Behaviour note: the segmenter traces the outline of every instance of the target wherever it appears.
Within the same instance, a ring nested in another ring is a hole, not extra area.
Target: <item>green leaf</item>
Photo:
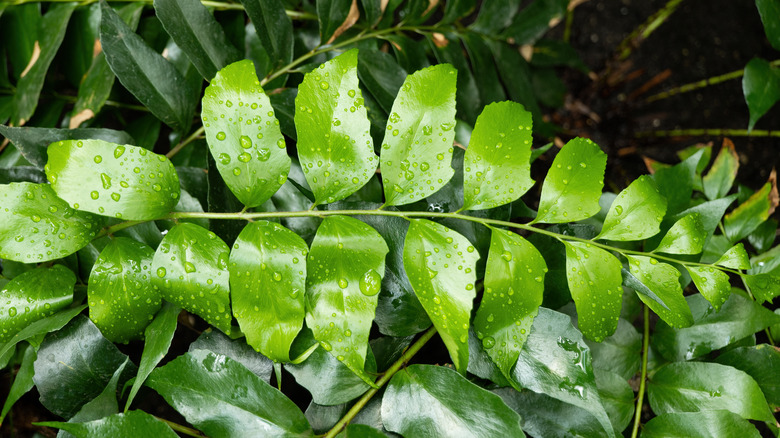
[[[0,342],[8,342],[17,333],[34,322],[53,315],[59,310],[71,304],[73,300],[73,291],[76,280],[74,273],[60,264],[49,268],[41,267],[19,275],[6,284],[0,292],[0,301],[3,309],[0,313]]]
[[[371,227],[356,219],[343,216],[329,216],[322,222],[313,241],[307,260],[306,298],[307,304],[306,322],[323,348],[344,364],[367,383],[373,386],[374,378],[364,371],[369,334],[385,269],[385,257],[389,250],[381,236]]]
[[[114,436],[118,437],[133,436],[151,436],[164,438],[168,437],[173,438],[178,436],[168,425],[155,417],[142,411],[131,411],[124,414],[117,414],[84,423],[48,422],[34,423],[40,426],[53,427],[61,429],[79,438],[87,438],[97,436]]]
[[[751,268],[751,263],[742,243],[738,243],[725,252],[717,261],[715,264],[721,266],[729,268],[746,270]]]
[[[725,409],[739,415],[743,418],[764,421],[775,421],[758,384],[748,374],[731,367],[714,363],[692,362],[679,362],[669,364],[661,368],[649,379],[648,388],[649,403],[655,413],[659,414],[678,412],[692,412],[709,411]]]
[[[146,328],[144,332],[145,343],[139,366],[137,375],[130,390],[125,407],[126,413],[133,400],[148,376],[167,353],[171,345],[177,325],[177,318],[181,311],[181,309],[169,303],[163,303],[162,307],[152,321]]]
[[[48,149],[48,163],[45,168],[48,179],[57,195],[69,203],[76,209],[129,220],[144,220],[155,219],[172,211],[178,201],[180,193],[179,181],[173,164],[165,157],[135,146],[114,144],[100,140],[68,140],[54,143]]]
[[[470,33],[465,32],[460,36],[469,58],[475,79],[475,84],[480,96],[482,103],[488,104],[494,102],[506,100],[506,94],[500,80],[494,59],[490,50],[485,41],[486,38]]]
[[[654,181],[650,176],[644,175],[638,178],[618,194],[607,213],[601,232],[596,238],[608,240],[623,241],[643,240],[660,233],[660,225],[666,212],[666,201],[658,190]]]
[[[722,271],[712,267],[685,266],[694,283],[701,293],[713,306],[717,311],[726,300],[731,292],[731,287],[728,275]]]
[[[87,245],[95,236],[102,225],[101,218],[86,212],[75,211],[64,201],[60,199],[48,184],[12,183],[8,185],[0,185],[0,203],[4,208],[0,209],[0,258],[29,263],[48,261],[66,256],[75,252]]]
[[[776,315],[755,302],[738,293],[732,293],[718,312],[702,295],[692,295],[686,298],[691,310],[694,323],[689,328],[673,329],[665,324],[658,324],[653,338],[654,346],[660,354],[669,360],[678,361],[694,359],[726,346],[775,324],[780,322],[780,315]]]
[[[273,63],[269,67],[274,70],[291,62],[293,58],[294,35],[292,23],[285,10],[283,0],[240,0],[255,29],[258,37]]]
[[[459,36],[453,33],[444,33],[444,38],[431,36],[429,38],[431,49],[439,64],[446,63],[450,64],[458,70],[458,75],[456,83],[456,107],[458,116],[469,124],[473,125],[483,107],[475,78],[471,71],[466,52],[463,48]],[[447,3],[447,7],[452,3]]]
[[[707,233],[703,226],[701,214],[695,212],[686,215],[676,222],[667,232],[661,241],[653,252],[659,252],[671,254],[698,254],[702,252]]]
[[[612,424],[616,435],[620,434],[628,425],[631,421],[635,412],[634,403],[634,393],[627,380],[616,374],[611,372],[598,369],[594,369],[594,374],[596,378],[596,383],[602,402]]]
[[[228,245],[213,233],[197,225],[188,223],[181,223],[168,231],[154,255],[150,275],[153,283],[159,290],[162,298],[204,318],[207,322],[230,335],[232,317],[230,309],[228,260],[229,250]]]
[[[748,347],[742,347],[731,350],[718,356],[716,362],[724,365],[728,365],[745,372],[751,376],[758,384],[765,396],[768,402],[772,406],[776,406],[780,405],[780,353],[772,346],[765,344]]]
[[[780,3],[776,0],[756,0],[755,3],[761,17],[762,22],[767,37],[770,43],[775,49],[780,50],[780,21],[776,18],[780,16]]]
[[[507,407],[499,397],[470,382],[453,370],[445,367],[415,364],[400,371],[393,376],[383,397],[382,410],[382,419],[385,427],[389,430],[407,436],[468,437],[526,437],[520,426],[521,420],[519,415]]]
[[[657,301],[643,293],[638,293],[639,298],[663,320],[672,327],[679,328],[687,327],[693,324],[693,317],[683,295],[683,291],[679,282],[680,273],[674,266],[664,263],[660,263],[652,257],[640,256],[627,256],[631,273],[661,301]]]
[[[765,273],[750,275],[740,275],[746,285],[752,293],[760,302],[767,301],[772,301],[774,297],[780,295],[780,275]]]
[[[145,383],[161,395],[190,423],[209,436],[304,436],[311,432],[308,422],[296,405],[280,392],[263,381],[241,364],[223,355],[203,350],[198,350],[182,355],[162,367],[156,368]]]
[[[235,47],[230,44],[222,28],[206,7],[196,0],[155,0],[154,7],[156,14],[166,31],[176,43],[187,55],[204,79],[210,80],[225,66],[240,59],[241,55]]]
[[[777,235],[778,221],[771,218],[762,223],[747,237],[748,241],[755,250],[756,252],[761,253],[770,249],[774,242]]]
[[[521,11],[513,18],[512,23],[503,33],[503,36],[513,38],[518,45],[533,43],[545,33],[553,23],[558,23],[566,13],[567,7],[569,3],[565,0],[535,0]]]
[[[544,259],[535,247],[517,234],[493,228],[484,282],[484,292],[481,304],[474,319],[474,327],[487,353],[498,366],[502,373],[508,378],[526,339],[542,301],[544,286],[544,278],[547,268]]]
[[[394,57],[387,53],[376,50],[360,50],[358,57],[358,75],[360,82],[373,97],[385,112],[390,112],[394,99],[401,87],[406,77],[406,72],[398,64]]]
[[[488,105],[478,118],[464,158],[464,203],[463,210],[492,208],[512,202],[524,194],[534,183],[530,176],[530,165],[532,116],[521,105],[513,102],[502,102]]]
[[[51,6],[40,22],[36,31],[37,36],[32,57],[19,78],[14,94],[15,115],[12,120],[18,126],[23,125],[34,113],[39,102],[40,95],[47,72],[63,40],[68,23],[77,3],[73,2],[66,3],[56,3]]]
[[[347,29],[358,19],[359,15],[356,1],[350,0],[316,0],[316,10],[319,23],[320,37],[321,44],[330,44]]]
[[[41,396],[39,401],[53,413],[67,419],[76,414],[82,406],[100,394],[118,368],[128,359],[126,355],[120,352],[115,345],[106,339],[88,318],[80,316],[59,331],[48,334],[40,347],[34,367],[35,372],[34,381]],[[120,380],[120,386],[135,372],[135,366],[131,364],[125,367],[125,373]]]
[[[748,125],[748,132],[752,130],[758,120],[771,109],[780,98],[780,70],[771,66],[768,62],[760,58],[752,58],[745,67],[742,83],[743,92],[750,114],[750,119]]]
[[[403,259],[406,272],[417,297],[428,314],[447,348],[456,368],[460,373],[465,374],[468,363],[468,330],[470,323],[470,316],[475,296],[474,285],[476,277],[475,270],[479,255],[469,241],[461,235],[437,223],[422,219],[412,220],[405,241]]]
[[[753,194],[749,199],[742,203],[733,210],[724,216],[723,223],[726,235],[731,242],[738,242],[750,234],[773,213],[780,200],[777,189],[775,177],[770,177],[770,181],[765,184],[761,189]]]
[[[188,351],[201,350],[207,350],[215,353],[224,355],[240,363],[267,383],[269,383],[273,372],[273,362],[249,346],[243,338],[232,339],[220,331],[209,328],[200,335],[196,341],[190,344]]]
[[[20,342],[43,335],[47,333],[56,331],[63,327],[72,319],[87,307],[86,304],[78,307],[63,310],[53,315],[36,321],[27,325],[20,331],[11,337],[9,341],[0,346],[0,358],[4,357],[8,352]]]
[[[706,175],[702,179],[703,192],[708,199],[713,200],[726,196],[731,189],[739,167],[739,158],[736,152],[733,142],[725,140],[712,166]]]
[[[366,425],[362,424],[349,424],[343,431],[336,436],[336,438],[381,438],[388,436],[378,430]]]
[[[286,146],[268,97],[260,86],[252,61],[244,60],[230,65],[219,71],[205,91],[202,103],[203,107],[202,115],[208,144],[220,174],[229,188],[245,206],[254,207],[263,204],[284,184],[290,169],[290,159],[286,152]]]
[[[155,251],[143,243],[128,238],[116,237],[101,252],[93,267],[89,277],[88,298],[90,309],[90,318],[101,331],[106,338],[115,343],[126,343],[131,340],[142,338],[144,330],[160,307],[161,303],[160,294],[150,279],[152,275],[152,259]]]
[[[616,330],[622,304],[622,286],[621,263],[617,258],[605,250],[595,247],[588,243],[570,242],[565,242],[566,250],[566,271],[569,289],[577,307],[579,319],[579,326],[585,336],[596,341],[601,342]]]
[[[357,67],[358,51],[353,49],[325,63],[305,76],[295,100],[296,105],[295,122],[297,133],[299,158],[307,181],[315,194],[317,204],[334,202],[345,198],[366,184],[375,172],[377,161],[369,131],[369,123],[361,92],[358,86]]]
[[[731,437],[760,438],[760,434],[752,424],[738,415],[726,410],[714,410],[710,411],[669,413],[656,416],[643,426],[642,438],[714,438]]]
[[[596,144],[585,138],[575,138],[567,143],[557,154],[545,179],[542,189],[539,206],[539,213],[533,222],[552,223],[559,223],[575,221],[591,217],[601,210],[599,200],[603,186],[603,179],[607,157]]]
[[[699,152],[695,153],[680,163],[670,167],[665,167],[657,169],[653,176],[660,192],[667,199],[667,216],[675,215],[689,206],[695,183],[698,177],[696,171],[699,163],[702,159],[705,150],[701,149]]]
[[[117,396],[118,396],[117,386],[126,366],[131,363],[128,357],[114,372],[111,378],[100,394],[82,406],[80,410],[72,417],[67,421],[70,423],[83,423],[88,421],[95,420],[111,415],[116,414],[118,410]]]
[[[129,91],[158,118],[178,132],[186,132],[191,124],[197,100],[197,93],[193,93],[178,70],[164,58],[148,46],[141,37],[131,30],[106,1],[101,1],[101,19],[100,38],[103,51],[112,70],[125,88]]]
[[[382,145],[381,166],[386,205],[399,205],[408,204],[420,200],[442,188],[450,179],[454,172],[450,164],[452,157],[455,121],[455,97],[457,72],[451,65],[441,64],[418,71],[407,77],[394,102]]]
[[[277,224],[266,221],[251,222],[244,228],[233,246],[229,262],[231,294],[234,313],[248,344],[273,361],[290,362],[289,348],[302,327],[305,315],[304,302],[306,286],[306,257],[308,250],[305,242],[293,232]]]
[[[520,354],[512,374],[513,382],[523,388],[538,393],[542,393],[565,403],[571,404],[586,410],[596,418],[608,437],[614,437],[611,424],[602,404],[595,382],[591,361],[591,354],[579,331],[574,328],[568,316],[542,307],[534,321],[530,334]]]
[[[64,129],[32,127],[13,127],[0,125],[0,134],[10,140],[27,160],[38,168],[43,169],[47,160],[46,150],[51,143],[63,140],[74,140],[95,139],[122,144],[131,144],[135,142],[127,132],[98,128]]]
[[[3,404],[0,414],[0,425],[6,416],[10,411],[13,406],[21,397],[32,389],[34,385],[33,378],[34,373],[33,364],[37,357],[37,350],[29,345],[24,351],[20,365],[12,384],[8,390],[7,397]]]

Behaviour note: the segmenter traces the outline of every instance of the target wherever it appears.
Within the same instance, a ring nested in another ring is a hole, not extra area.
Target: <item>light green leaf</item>
[[[739,167],[739,158],[735,149],[734,143],[724,138],[723,144],[712,166],[706,175],[702,179],[703,192],[708,199],[713,200],[726,196],[731,189]]]
[[[566,271],[569,289],[577,307],[580,328],[585,336],[598,342],[615,332],[622,304],[622,286],[621,263],[616,257],[604,250],[587,243],[573,242],[565,242],[566,250]]]
[[[489,209],[512,202],[524,194],[534,183],[530,176],[530,168],[532,117],[530,112],[526,111],[522,105],[509,101],[487,105],[477,120],[464,159],[464,210],[475,209]]]
[[[742,243],[738,243],[725,252],[715,263],[717,265],[729,268],[746,270],[751,268],[751,263]]]
[[[229,188],[245,206],[254,207],[265,203],[286,181],[291,161],[286,151],[285,142],[269,99],[260,85],[252,61],[245,60],[231,64],[219,71],[205,91],[202,103],[203,107],[202,116],[208,144],[220,174]]]
[[[450,65],[440,64],[416,72],[406,78],[394,102],[388,121],[382,145],[381,166],[386,205],[400,205],[412,203],[436,192],[448,182],[454,173],[451,165],[455,128],[455,100],[457,71]]]
[[[474,319],[474,327],[487,353],[498,366],[502,373],[508,378],[531,328],[534,319],[542,302],[544,287],[544,277],[547,270],[545,261],[534,246],[517,234],[493,228],[484,281],[484,294],[479,308]]]
[[[750,234],[773,213],[780,200],[776,185],[776,180],[773,173],[769,181],[758,191],[753,194],[749,199],[742,203],[733,210],[724,216],[723,224],[725,229],[725,233],[731,242],[738,242]]]
[[[667,413],[656,416],[645,424],[642,433],[642,438],[720,438],[727,437],[760,438],[760,434],[752,424],[735,413],[725,410],[710,410],[712,411]]]
[[[168,231],[154,255],[151,274],[152,282],[159,290],[162,298],[204,318],[208,323],[230,335],[232,317],[230,309],[228,264],[229,250],[228,245],[213,233],[197,225],[189,223],[181,223]]]
[[[656,414],[680,412],[692,412],[709,411],[725,409],[739,415],[743,418],[764,421],[775,421],[764,396],[756,382],[746,373],[731,367],[714,363],[694,362],[679,362],[666,365],[657,371],[648,382],[648,396],[650,405]]]
[[[27,325],[21,330],[11,337],[10,340],[0,346],[0,358],[4,357],[8,352],[20,342],[51,332],[57,331],[68,323],[72,319],[87,307],[87,305],[83,305],[75,308],[70,308],[59,312],[53,315],[36,321]]]
[[[687,327],[694,323],[691,312],[685,300],[679,280],[680,272],[671,265],[659,262],[654,258],[643,256],[627,256],[629,263],[630,272],[661,300],[664,305],[639,292],[638,297],[668,324],[676,328]]]
[[[48,161],[45,170],[52,187],[59,197],[71,204],[76,209],[129,220],[144,220],[155,219],[172,211],[178,201],[180,194],[179,180],[173,165],[166,157],[136,146],[115,144],[99,140],[68,140],[54,143],[48,149]]]
[[[179,436],[165,423],[144,411],[131,411],[124,414],[116,414],[96,420],[83,423],[73,423],[53,421],[34,423],[41,426],[58,428],[80,438],[87,438],[99,436],[127,437],[132,436],[151,436],[163,438],[175,438]]]
[[[15,334],[34,322],[53,315],[59,310],[71,304],[73,300],[73,290],[76,278],[73,272],[61,265],[55,265],[50,268],[42,267],[20,274],[6,284],[0,292],[0,342],[4,343],[10,341]]]
[[[370,125],[357,79],[357,50],[353,49],[325,63],[305,76],[296,99],[295,123],[297,131],[299,159],[307,181],[314,193],[317,204],[334,202],[345,198],[364,186],[375,173],[377,162],[370,133]]]
[[[638,178],[625,189],[619,193],[613,202],[605,219],[601,232],[596,238],[608,240],[623,241],[643,240],[660,233],[660,225],[666,212],[666,200],[659,192],[652,177],[644,175]]]
[[[725,302],[731,292],[731,287],[728,274],[718,269],[711,267],[685,266],[694,283],[701,293],[713,306],[715,310],[719,310],[721,305]]]
[[[289,362],[290,346],[302,327],[305,315],[304,303],[306,276],[306,257],[308,250],[305,242],[296,234],[280,225],[266,221],[248,223],[236,240],[230,255],[230,281],[233,312],[246,338],[246,342],[262,354],[275,361]]]
[[[780,352],[773,346],[766,344],[762,344],[755,346],[749,346],[736,348],[719,355],[715,361],[721,364],[731,366],[747,373],[754,379],[762,390],[769,404],[774,407],[780,405]]]
[[[603,186],[603,180],[607,157],[596,144],[588,139],[576,138],[567,143],[557,154],[543,184],[539,206],[539,213],[533,222],[550,223],[562,223],[586,219],[596,214],[601,210],[599,200]]]
[[[412,286],[423,307],[427,312],[448,350],[456,369],[464,375],[468,364],[468,332],[473,301],[475,297],[474,284],[476,277],[475,270],[479,255],[469,241],[461,235],[439,224],[426,220],[412,220],[406,236],[403,258],[405,270]]]
[[[203,350],[196,350],[178,357],[164,366],[156,368],[145,383],[161,395],[189,422],[209,436],[249,436],[282,437],[308,436],[311,432],[308,422],[297,406],[288,398],[265,382],[239,363],[223,355]]]
[[[702,252],[707,233],[703,225],[701,215],[695,212],[686,215],[675,223],[666,234],[653,252],[659,252],[671,254],[698,254]]]
[[[742,82],[743,93],[749,110],[750,116],[748,127],[750,133],[758,120],[769,111],[780,98],[780,69],[774,68],[766,60],[759,58],[752,58],[745,67]]]
[[[393,376],[383,397],[382,410],[382,422],[388,430],[410,437],[434,436],[439,437],[526,437],[520,426],[521,421],[520,416],[509,408],[498,396],[470,382],[454,371],[445,367],[415,364],[401,370]]]
[[[367,383],[373,386],[374,378],[365,372],[365,357],[368,346],[368,338],[375,312],[382,279],[385,272],[385,257],[388,252],[387,244],[373,228],[356,219],[343,216],[332,216],[325,219],[320,226],[312,244],[307,261],[308,276],[306,282],[306,293],[307,307],[306,322],[323,348],[343,363]]]
[[[85,246],[95,237],[103,222],[101,217],[89,213],[74,210],[54,192],[49,184],[12,183],[0,186],[0,225],[0,258],[28,263],[42,262],[64,257],[77,251]]]
[[[769,273],[759,273],[761,274],[749,275],[741,275],[741,277],[751,292],[760,302],[767,301],[772,301],[774,297],[780,295],[780,275]]]

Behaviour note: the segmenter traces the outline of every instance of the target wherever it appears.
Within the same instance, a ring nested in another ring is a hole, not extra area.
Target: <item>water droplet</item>
[[[623,207],[620,205],[616,205],[615,207],[615,211],[617,215],[621,215],[623,211]]]
[[[48,208],[48,210],[52,213],[56,213],[58,211],[58,207],[53,205]]]
[[[102,161],[102,156],[98,155],[97,154],[94,158],[94,162],[97,163],[101,163]]]
[[[113,200],[118,202],[122,196],[118,193],[115,192],[111,194],[111,197]]]
[[[428,270],[429,278],[432,279],[436,277],[438,273],[438,271],[433,270],[429,268],[426,270]]]
[[[373,296],[380,292],[381,286],[381,277],[378,272],[373,269],[368,270],[359,281],[359,288],[362,293],[367,296]]]
[[[505,261],[510,262],[512,259],[513,258],[511,253],[508,251],[504,251],[501,256]]]
[[[323,81],[322,83],[321,81],[319,85],[322,90],[327,90],[329,88],[329,84],[327,82]]]
[[[270,150],[266,148],[260,148],[256,151],[257,155],[257,159],[262,162],[268,161],[271,155]]]
[[[248,136],[242,135],[239,140],[240,140],[240,144],[242,148],[247,149],[251,148],[253,144],[252,145],[252,141]]]
[[[342,278],[338,280],[338,284],[341,289],[344,289],[348,287],[348,281],[344,278]]]
[[[274,272],[272,276],[273,280],[278,282],[282,280],[282,276],[280,272]]]
[[[158,277],[162,278],[163,277],[166,275],[166,269],[163,267],[161,267],[157,269],[157,273]]]
[[[326,341],[321,341],[320,343],[323,348],[328,352],[332,350],[332,346]]]
[[[237,168],[234,168],[232,172],[235,176],[237,176],[241,175],[241,169]]]
[[[486,336],[482,341],[482,342],[484,349],[490,349],[495,346],[495,340],[494,338],[490,336]]]
[[[99,197],[99,193],[96,191],[92,191],[90,194],[91,198],[95,200],[97,200]]]
[[[8,311],[8,315],[12,317],[16,315],[17,313],[17,309],[14,307],[10,307]]]
[[[219,131],[216,135],[217,140],[222,141],[223,141],[226,139],[226,135],[225,132]]]
[[[152,188],[154,189],[152,190],[159,191],[157,192],[161,191],[162,188],[160,184],[154,184]]]
[[[249,153],[243,152],[238,156],[238,160],[245,163],[249,162],[251,160],[251,156]]]
[[[192,273],[196,271],[196,270],[195,266],[191,263],[189,262],[185,262],[184,265],[185,272],[190,273]]]

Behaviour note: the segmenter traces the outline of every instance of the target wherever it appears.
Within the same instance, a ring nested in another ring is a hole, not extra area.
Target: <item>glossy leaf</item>
[[[6,342],[0,345],[0,358],[5,357],[11,349],[12,349],[20,342],[30,339],[32,344],[32,339],[38,338],[47,333],[56,331],[60,329],[88,306],[83,305],[78,307],[63,310],[51,316],[36,321],[27,325],[21,330],[15,334]]]
[[[585,336],[598,342],[615,332],[622,304],[622,286],[621,263],[616,257],[604,250],[587,243],[573,242],[565,242],[566,248],[566,271],[569,289],[577,307],[579,319],[579,326]]]
[[[534,183],[530,176],[530,165],[532,117],[521,105],[513,102],[500,102],[486,106],[476,123],[464,159],[464,210],[475,209],[489,209],[512,202],[524,194]]]
[[[743,93],[750,113],[750,119],[748,125],[748,131],[752,130],[758,120],[771,109],[780,98],[780,69],[773,67],[766,61],[760,58],[752,58],[745,67],[742,82]]]
[[[320,29],[320,40],[322,44],[331,44],[334,40],[355,23],[360,15],[357,6],[357,0],[316,0],[317,15]]]
[[[460,37],[468,55],[472,70],[476,79],[476,84],[482,103],[487,104],[506,100],[506,94],[500,80],[494,59],[489,48],[485,42],[486,38],[470,33],[464,32]]]
[[[164,438],[174,438],[178,436],[168,425],[153,416],[142,411],[131,411],[124,414],[120,413],[84,423],[48,422],[40,422],[35,424],[42,426],[58,428],[80,438],[87,438],[97,436],[152,436]]]
[[[608,371],[621,377],[626,381],[631,379],[639,369],[641,358],[635,353],[642,349],[642,337],[634,326],[622,317],[618,321],[616,332],[601,342],[597,342],[585,339],[586,345],[590,348],[593,368]],[[574,326],[578,328],[578,319],[571,304],[559,310],[570,315]]]
[[[725,252],[717,261],[715,264],[721,266],[734,269],[739,269],[743,270],[751,268],[751,264],[747,254],[742,243],[738,243]]]
[[[742,275],[741,277],[746,285],[759,302],[768,301],[772,301],[776,296],[780,295],[780,275],[775,274],[761,273],[762,274],[748,275]]]
[[[763,394],[757,384],[748,374],[731,367],[714,363],[694,362],[679,362],[669,364],[661,368],[653,375],[648,384],[648,396],[651,407],[656,414],[679,412],[691,412],[708,411],[725,409],[739,415],[743,418],[764,421],[774,421]]]
[[[476,292],[474,286],[476,265],[479,255],[469,241],[461,235],[439,224],[426,220],[411,220],[404,247],[404,267],[415,293],[428,314],[447,348],[456,369],[464,375],[468,364],[468,329],[470,325],[470,316]]]
[[[389,249],[381,236],[371,227],[356,219],[343,216],[332,216],[325,219],[320,226],[312,244],[307,261],[306,297],[307,305],[306,321],[321,346],[366,382],[373,386],[373,378],[365,372],[365,357],[368,346],[368,338],[385,270],[385,257]]]
[[[76,278],[73,272],[61,265],[56,265],[50,268],[41,267],[19,275],[6,284],[0,292],[0,310],[0,342],[4,343],[9,341],[17,333],[34,322],[53,315],[59,310],[71,304],[73,300],[73,291]]]
[[[357,78],[357,50],[351,50],[321,65],[305,76],[296,99],[295,123],[297,131],[299,157],[307,182],[314,192],[316,204],[336,202],[350,195],[365,185],[375,172],[377,161],[369,131],[369,122]]]
[[[302,327],[305,315],[304,302],[306,286],[306,257],[308,250],[306,243],[296,234],[277,224],[266,221],[250,222],[237,238],[230,255],[229,267],[232,304],[234,313],[248,344],[267,357],[275,361],[290,362],[289,351],[293,341]]]
[[[739,205],[735,209],[724,216],[723,223],[726,235],[731,242],[738,242],[744,238],[752,232],[773,213],[780,200],[777,189],[775,176],[774,172],[769,180],[760,190],[756,192],[747,200]]]
[[[708,199],[712,200],[721,198],[727,195],[731,188],[735,179],[739,165],[739,157],[736,152],[734,144],[730,140],[724,139],[723,145],[708,173],[702,179],[703,192]]]
[[[336,438],[381,438],[388,436],[378,430],[366,425],[362,424],[349,424],[343,431],[336,436]]]
[[[455,96],[457,72],[451,65],[441,64],[418,71],[407,77],[394,102],[388,121],[382,146],[381,161],[382,178],[386,204],[391,205],[400,205],[412,203],[438,191],[450,180],[454,172],[450,164],[452,157],[455,121]]]
[[[190,344],[188,351],[192,352],[196,350],[207,350],[219,354],[224,355],[240,363],[267,383],[269,383],[273,372],[273,362],[269,359],[256,351],[246,343],[246,340],[242,338],[232,339],[218,330],[214,330],[210,328],[203,332],[196,341]]]
[[[168,231],[154,255],[151,278],[153,283],[159,290],[162,298],[204,318],[207,322],[230,335],[232,317],[230,309],[228,260],[229,248],[222,240],[213,233],[199,226],[188,223],[181,223]]]
[[[197,94],[192,92],[183,77],[173,65],[147,45],[143,39],[128,27],[107,2],[101,1],[101,18],[100,39],[103,51],[112,70],[125,88],[129,91],[157,117],[177,131],[186,132],[191,123],[197,101]]]
[[[775,0],[756,0],[755,4],[761,17],[762,22],[767,37],[770,43],[775,49],[780,50],[780,23],[777,19],[780,14],[780,4]]]
[[[703,149],[693,154],[680,163],[670,167],[665,167],[657,169],[653,175],[653,177],[661,194],[667,199],[667,215],[671,216],[680,212],[689,206],[696,180],[698,179],[696,171],[704,153]]]
[[[718,438],[731,436],[749,438],[760,438],[760,434],[752,424],[738,415],[726,410],[713,410],[709,411],[668,413],[656,416],[643,426],[642,438]]]
[[[776,406],[780,405],[780,352],[772,346],[766,344],[762,344],[757,346],[735,348],[718,356],[716,362],[721,364],[730,366],[743,371],[750,375],[757,383],[771,406]]]
[[[117,396],[118,396],[117,386],[126,366],[131,363],[128,357],[114,372],[110,380],[105,386],[100,394],[82,406],[80,410],[72,417],[67,421],[70,423],[82,423],[102,418],[111,415],[116,414],[118,410]]]
[[[152,372],[145,384],[162,395],[190,423],[209,436],[244,436],[248,435],[273,437],[306,435],[311,432],[308,422],[295,404],[280,392],[263,381],[241,364],[223,355],[203,350],[197,350],[185,354]]]
[[[390,112],[393,104],[394,98],[398,93],[406,77],[406,72],[398,64],[394,56],[378,50],[360,50],[358,58],[358,75],[360,82],[376,100],[384,111]]]
[[[139,366],[138,373],[130,390],[125,407],[126,413],[133,400],[148,376],[167,353],[171,345],[177,325],[177,319],[181,309],[169,303],[164,303],[158,313],[144,331],[145,343]]]
[[[152,285],[152,259],[155,251],[143,243],[128,238],[116,237],[102,250],[93,267],[89,277],[88,290],[88,300],[90,308],[90,318],[101,331],[106,338],[113,342],[126,343],[131,340],[142,338],[145,329],[161,306],[161,297],[156,287]]]
[[[252,23],[261,42],[271,61],[270,67],[275,69],[291,62],[293,58],[294,35],[292,23],[284,8],[284,2],[280,0],[240,0]]]
[[[702,252],[706,234],[702,223],[702,219],[700,213],[691,213],[686,215],[675,223],[664,236],[654,251],[672,254],[698,254]]]
[[[47,151],[49,159],[45,169],[52,187],[59,197],[71,204],[76,209],[129,220],[144,220],[155,219],[172,211],[178,201],[180,194],[179,180],[173,165],[166,157],[136,146],[115,144],[99,140],[67,140],[52,144]]]
[[[718,311],[700,295],[692,295],[686,298],[695,322],[689,327],[674,330],[665,324],[658,324],[653,340],[656,350],[663,356],[669,360],[678,361],[694,359],[731,344],[775,324],[780,322],[780,315],[776,315],[755,302],[738,293],[732,293]]]
[[[102,225],[101,218],[86,212],[75,211],[52,190],[51,186],[44,184],[22,183],[12,183],[8,185],[0,185],[0,203],[3,207],[0,211],[0,258],[29,263],[48,261],[66,256],[75,252],[87,245],[95,236]]]
[[[630,272],[661,300],[662,304],[648,297],[644,294],[638,294],[639,298],[663,320],[672,327],[679,328],[687,327],[693,324],[693,317],[683,295],[683,291],[679,282],[680,272],[671,265],[659,262],[652,257],[640,256],[627,256],[629,263]]]
[[[103,337],[99,330],[86,317],[80,316],[59,331],[49,334],[39,348],[37,359],[34,366],[35,371],[34,382],[41,396],[39,401],[53,413],[67,419],[77,413],[82,406],[100,394],[115,372],[129,358],[117,349],[115,345]],[[135,372],[135,366],[131,364],[125,366],[125,373],[120,380],[120,386]]]
[[[666,212],[666,201],[660,193],[651,177],[644,175],[638,178],[617,195],[608,212],[601,231],[597,238],[607,240],[624,241],[643,240],[660,233],[660,225]]]
[[[254,207],[265,203],[286,181],[291,162],[279,126],[269,99],[260,85],[252,61],[245,60],[231,64],[219,71],[205,91],[202,103],[203,107],[202,116],[208,144],[220,174],[229,188],[246,207]]]
[[[415,364],[401,370],[393,376],[383,397],[382,410],[382,421],[388,430],[407,436],[468,437],[526,437],[520,426],[521,420],[519,415],[507,407],[499,397],[470,382],[454,371],[445,367]]]
[[[717,269],[711,267],[685,266],[699,292],[713,305],[716,311],[725,302],[731,292],[731,287],[729,277],[726,273]]]
[[[493,228],[484,282],[484,294],[479,308],[474,319],[474,327],[487,353],[505,376],[509,376],[531,328],[534,319],[542,302],[544,287],[544,278],[547,268],[544,259],[535,247],[517,234]]]
[[[13,406],[20,398],[34,387],[33,377],[34,373],[33,365],[37,357],[37,350],[30,345],[24,351],[19,368],[8,391],[7,395],[0,412],[0,425]]]
[[[587,139],[577,138],[568,142],[557,154],[543,184],[539,206],[539,213],[533,222],[550,223],[559,223],[575,221],[591,217],[600,211],[599,201],[603,185],[603,179],[607,157],[596,144]]]
[[[160,20],[166,31],[176,43],[187,55],[192,63],[206,80],[210,80],[225,66],[240,59],[240,54],[237,49],[230,44],[222,28],[205,6],[196,0],[155,0],[154,5],[156,15]]]

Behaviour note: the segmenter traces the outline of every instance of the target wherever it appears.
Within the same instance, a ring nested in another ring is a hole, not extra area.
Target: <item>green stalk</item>
[[[750,131],[745,129],[678,129],[674,130],[641,131],[634,134],[638,138],[647,137],[670,137],[707,136],[749,137],[780,137],[780,131],[766,130],[755,130]]]
[[[674,13],[683,0],[670,0],[666,5],[654,14],[649,17],[645,22],[633,30],[618,46],[616,50],[618,56],[618,60],[624,60],[630,56],[634,48],[638,47],[639,43],[646,39]]]
[[[416,353],[437,333],[436,329],[432,326],[411,346],[405,352],[383,375],[376,383],[378,388],[370,388],[333,427],[323,438],[333,438],[345,428],[348,424],[365,406],[380,389],[389,382],[392,377],[413,358]]]
[[[163,422],[169,426],[173,430],[182,434],[194,437],[205,437],[202,433],[196,430],[162,418],[155,416],[154,417],[158,420]]]
[[[645,304],[643,311],[644,324],[643,339],[642,362],[641,368],[640,383],[635,410],[635,414],[633,428],[631,438],[637,438],[640,424],[644,395],[646,384],[649,341],[649,307]]]
[[[199,128],[188,137],[173,148],[166,154],[166,158],[170,158],[177,154],[180,150],[197,139],[204,133],[205,129],[202,125],[200,128]]]

